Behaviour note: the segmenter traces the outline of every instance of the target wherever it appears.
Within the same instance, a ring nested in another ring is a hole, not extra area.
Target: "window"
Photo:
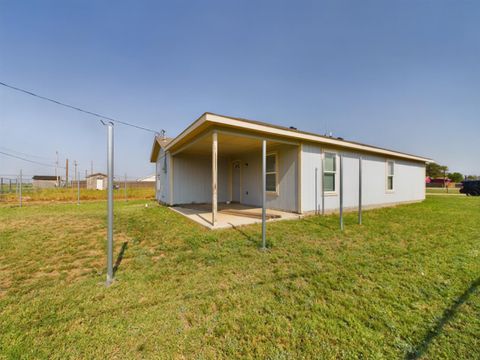
[[[266,191],[269,192],[277,192],[277,155],[275,154],[271,154],[266,156]]]
[[[393,191],[394,189],[394,161],[387,161],[387,190],[389,191]]]
[[[324,172],[323,185],[324,191],[329,192],[333,192],[337,189],[335,188],[336,178],[336,153],[324,153]]]

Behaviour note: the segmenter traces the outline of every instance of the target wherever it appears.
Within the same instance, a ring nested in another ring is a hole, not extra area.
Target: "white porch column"
[[[215,225],[217,218],[217,175],[218,143],[218,136],[215,130],[212,135],[212,225]]]

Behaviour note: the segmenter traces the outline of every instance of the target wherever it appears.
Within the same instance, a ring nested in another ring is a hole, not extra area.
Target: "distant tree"
[[[450,173],[447,175],[449,179],[450,179],[454,182],[462,182],[464,180],[464,176],[461,173],[457,172],[452,172],[454,173]]]
[[[443,178],[445,173],[445,172],[449,171],[447,166],[443,166],[435,163],[428,163],[426,167],[426,175],[432,178]]]
[[[467,178],[467,180],[477,180],[478,178],[478,176],[474,175],[470,175],[466,176]]]

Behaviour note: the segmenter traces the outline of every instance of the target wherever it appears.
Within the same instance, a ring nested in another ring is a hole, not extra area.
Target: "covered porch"
[[[215,128],[200,134],[186,144],[170,152],[171,169],[170,190],[171,197],[170,202],[174,210],[210,228],[216,228],[243,225],[262,221],[262,215],[269,221],[290,218],[299,218],[294,214],[300,212],[299,194],[300,188],[300,144],[277,138],[268,138],[249,133],[241,132],[223,128]]]
[[[215,225],[212,224],[212,208],[211,204],[189,204],[172,207],[172,210],[210,229],[231,228],[235,228],[239,226],[254,224],[262,222],[262,208],[242,205],[237,203],[218,203],[217,210],[217,215]],[[300,215],[294,213],[268,209],[266,212],[266,221],[291,220],[300,218]]]

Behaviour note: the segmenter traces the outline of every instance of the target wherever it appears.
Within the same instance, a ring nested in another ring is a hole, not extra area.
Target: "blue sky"
[[[475,1],[176,1],[2,1],[0,5],[0,80],[93,111],[156,129],[165,129],[168,136],[175,136],[205,111],[260,120],[319,133],[332,132],[347,139],[430,157],[454,170],[480,175],[477,145],[480,127],[480,3]],[[106,132],[97,119],[0,87],[0,149],[42,162],[53,163],[57,149],[62,159],[78,160],[83,175],[93,159],[95,171],[106,171]],[[153,173],[153,167],[149,162],[152,134],[120,126],[116,127],[116,173],[135,177]],[[21,167],[26,174],[53,174],[54,169],[14,160],[0,155],[0,174],[16,174]]]

